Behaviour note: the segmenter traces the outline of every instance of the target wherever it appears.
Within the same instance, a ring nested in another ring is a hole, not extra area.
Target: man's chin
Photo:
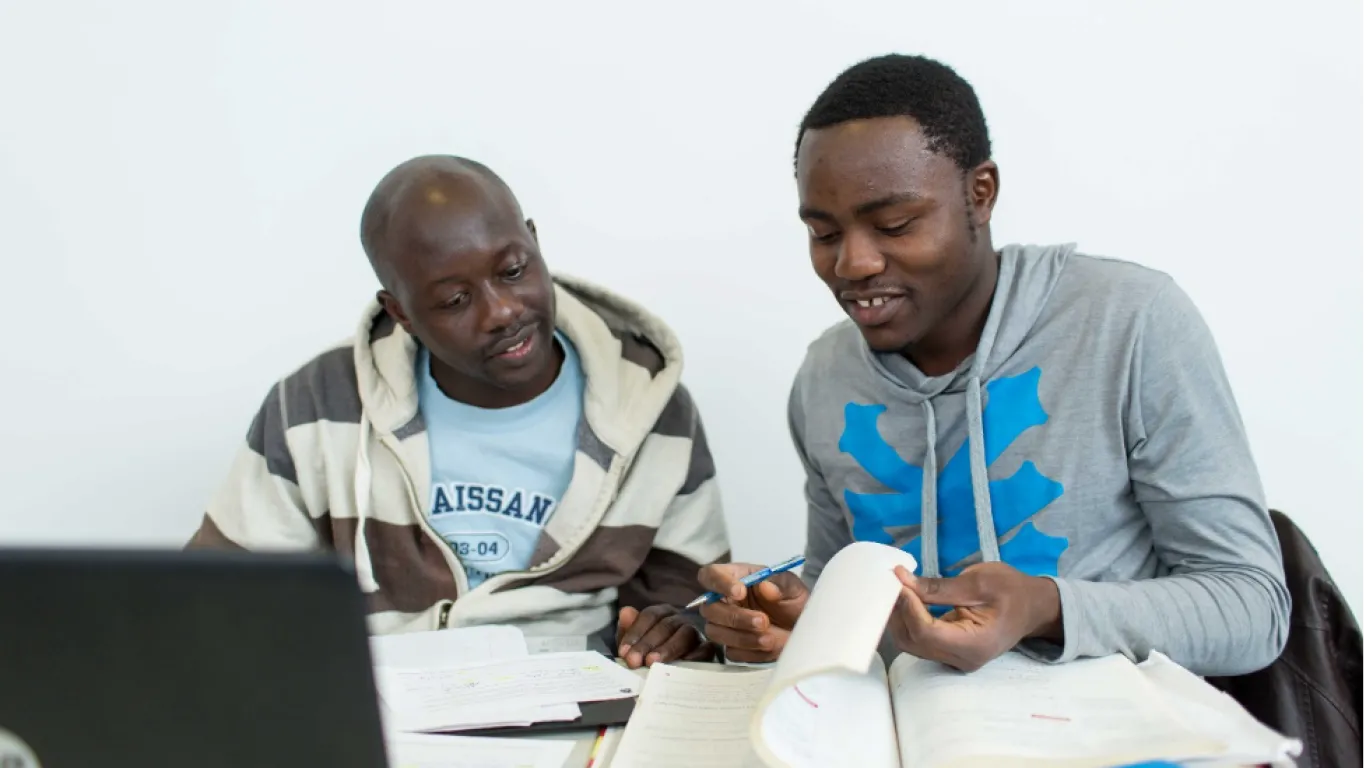
[[[898,354],[905,350],[909,344],[905,334],[885,326],[871,328],[860,327],[861,334],[872,351],[881,354]]]
[[[538,334],[534,337],[536,346],[525,358],[513,360],[501,360],[497,358],[491,360],[486,370],[488,380],[498,387],[505,390],[517,390],[536,383],[548,380],[553,381],[558,372],[560,354],[557,350],[553,336],[543,336]]]

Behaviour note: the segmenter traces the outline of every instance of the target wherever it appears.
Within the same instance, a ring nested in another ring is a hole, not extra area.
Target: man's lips
[[[866,327],[875,327],[889,322],[907,301],[903,292],[890,290],[870,290],[868,291],[842,291],[839,296],[848,314],[858,325]]]
[[[535,344],[534,336],[538,326],[533,324],[525,327],[520,331],[512,336],[498,342],[491,347],[488,354],[489,358],[515,359],[524,357],[531,351]]]

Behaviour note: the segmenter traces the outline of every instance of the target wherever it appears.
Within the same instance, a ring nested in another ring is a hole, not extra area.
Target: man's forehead
[[[952,159],[930,150],[917,124],[909,118],[876,118],[849,122],[807,132],[802,141],[797,160],[797,176],[799,191],[803,199],[837,193],[840,198],[854,198],[891,193],[914,193],[924,196],[931,196],[939,182],[951,179],[954,166]]]

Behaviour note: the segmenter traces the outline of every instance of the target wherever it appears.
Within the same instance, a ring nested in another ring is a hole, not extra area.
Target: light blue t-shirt
[[[430,441],[432,489],[428,519],[433,529],[450,544],[463,563],[472,589],[494,574],[526,569],[541,531],[555,511],[571,480],[585,382],[577,353],[569,340],[557,332],[555,338],[565,353],[559,375],[550,388],[529,403],[501,409],[483,409],[453,400],[443,393],[431,375],[429,352],[422,348],[416,359],[420,405]]]

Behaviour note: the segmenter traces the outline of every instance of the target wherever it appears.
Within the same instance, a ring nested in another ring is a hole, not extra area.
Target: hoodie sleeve
[[[1139,660],[1155,649],[1200,675],[1237,675],[1263,668],[1276,659],[1287,640],[1290,606],[1279,547],[1241,418],[1212,335],[1190,298],[1170,281],[1147,308],[1136,343],[1131,371],[1127,445],[1132,490],[1150,525],[1161,577],[1122,584],[1056,579],[1061,597],[1064,647],[1027,646],[1044,659],[1063,661],[1118,652]]]
[[[830,494],[829,486],[810,458],[805,446],[805,411],[800,389],[805,366],[791,389],[788,407],[788,426],[795,449],[807,477],[804,485],[807,510],[807,539],[801,576],[808,588],[813,588],[825,566],[835,553],[853,542],[852,534],[842,509]]]
[[[189,541],[187,548],[251,549],[311,549],[321,545],[319,533],[306,507],[300,490],[296,462],[286,439],[286,424],[281,386],[277,384],[271,389],[249,428],[245,444],[239,448],[226,480],[210,503],[198,529]]]
[[[619,590],[619,604],[640,608],[655,604],[684,605],[699,595],[698,572],[704,565],[730,561],[730,548],[716,472],[699,412],[689,392],[680,384],[659,418],[656,430],[689,438],[690,444],[687,467],[680,484],[667,506],[651,547],[637,571]]]

